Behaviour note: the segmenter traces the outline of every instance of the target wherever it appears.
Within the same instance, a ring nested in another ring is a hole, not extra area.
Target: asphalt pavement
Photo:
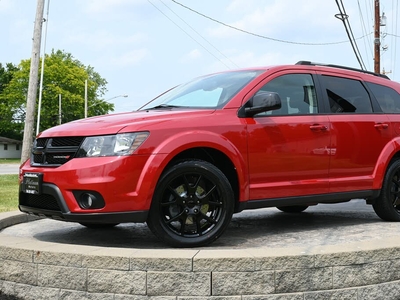
[[[19,164],[0,164],[0,175],[13,174],[18,174],[19,170]]]

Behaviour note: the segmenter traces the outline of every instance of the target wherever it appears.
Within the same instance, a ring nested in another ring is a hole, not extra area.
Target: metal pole
[[[45,56],[46,42],[47,32],[47,28],[49,12],[49,8],[50,0],[48,0],[47,7],[46,19],[43,19],[43,22],[47,22],[45,24],[44,46],[43,47],[43,55],[41,67],[41,72],[40,81],[39,94],[38,109],[37,120],[36,135],[40,134],[39,133],[40,125],[41,106],[42,98],[43,84],[44,70]]]
[[[86,79],[85,81],[85,93],[84,98],[85,102],[84,113],[84,118],[87,118],[88,106],[87,91],[87,85],[88,83]]]
[[[62,122],[62,116],[61,101],[61,94],[59,94],[59,123],[61,126]]]
[[[35,21],[34,26],[34,32],[32,49],[29,81],[28,90],[27,102],[26,107],[26,116],[24,128],[23,140],[21,156],[21,163],[24,163],[30,156],[31,151],[32,147],[32,142],[34,130],[34,125],[35,111],[37,90],[38,76],[38,71],[40,58],[40,54],[41,38],[43,18],[44,6],[44,0],[37,0],[37,5]]]
[[[379,0],[374,0],[375,2],[374,19],[375,17],[374,28],[374,72],[376,73],[380,73],[380,22],[380,5]]]

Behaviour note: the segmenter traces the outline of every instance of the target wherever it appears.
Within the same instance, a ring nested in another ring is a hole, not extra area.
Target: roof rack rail
[[[365,70],[355,68],[344,66],[331,64],[327,64],[319,63],[308,61],[299,61],[295,64],[298,65],[304,65],[319,66],[323,66],[337,68],[349,70],[354,71],[361,72],[376,76],[390,80],[391,79],[387,76],[386,75],[373,72]]]

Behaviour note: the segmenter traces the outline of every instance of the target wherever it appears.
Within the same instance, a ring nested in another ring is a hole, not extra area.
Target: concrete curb
[[[309,300],[326,299],[400,299],[400,237],[386,238],[377,241],[346,244],[346,250],[341,245],[329,246],[286,248],[254,248],[227,250],[201,248],[197,249],[142,249],[136,248],[126,249],[106,247],[63,245],[0,234],[0,300],[2,295],[12,296],[16,299],[106,299],[114,300],[131,299],[139,300],[150,299],[198,300],[203,299],[233,299],[254,300],[259,299],[280,300],[305,299]],[[0,230],[6,227],[38,219],[17,212],[0,213]]]

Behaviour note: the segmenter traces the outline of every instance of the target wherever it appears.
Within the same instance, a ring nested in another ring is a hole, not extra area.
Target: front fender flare
[[[247,163],[247,157],[243,157],[243,155],[226,137],[212,132],[197,130],[182,133],[178,133],[166,139],[155,148],[142,171],[139,179],[137,193],[148,193],[145,202],[146,208],[150,208],[153,195],[158,181],[163,171],[171,160],[179,154],[186,150],[196,148],[211,148],[219,151],[223,153],[230,159],[236,170],[239,184],[239,202],[249,198],[249,187]]]

